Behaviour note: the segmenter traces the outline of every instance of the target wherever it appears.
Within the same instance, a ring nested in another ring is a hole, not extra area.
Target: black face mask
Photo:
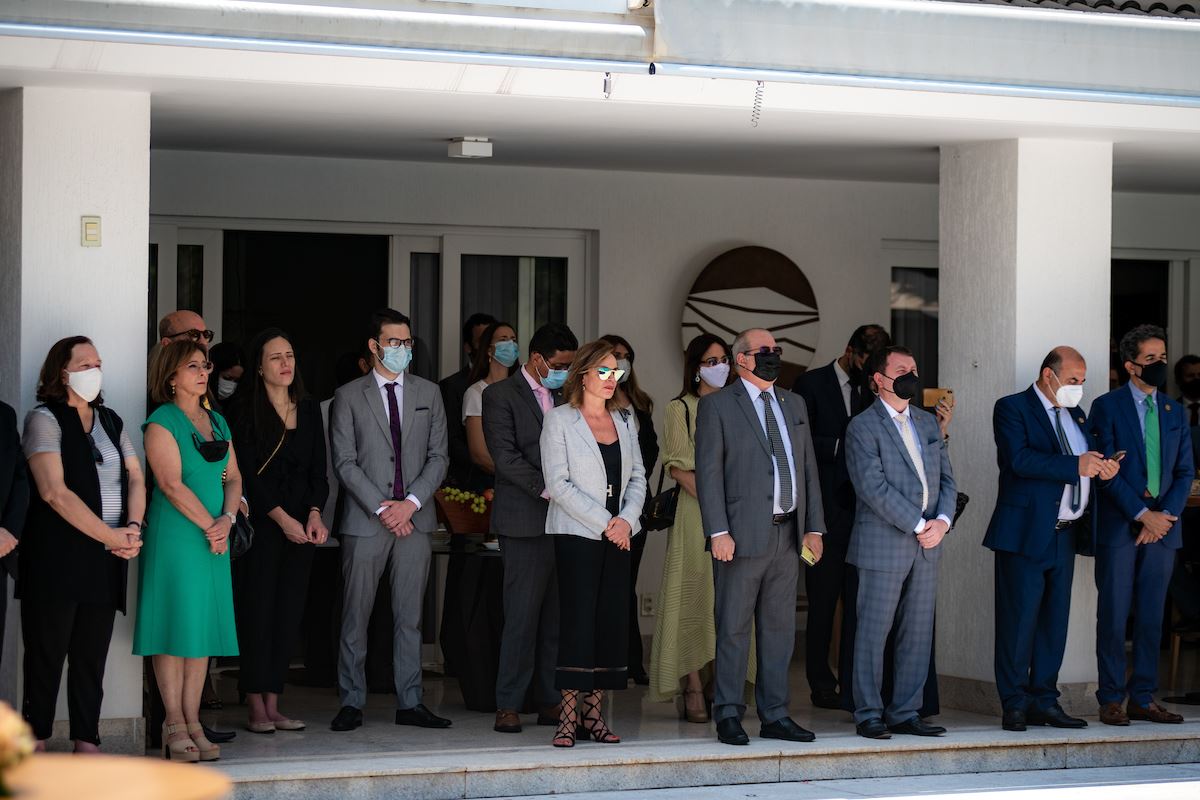
[[[1200,397],[1200,379],[1195,379],[1186,381],[1179,386],[1184,395],[1190,398]]]
[[[910,372],[893,379],[891,391],[900,399],[910,401],[916,397],[920,390],[921,386],[921,382],[918,374],[914,372]]]
[[[773,382],[777,379],[780,373],[782,364],[782,360],[780,355],[773,353],[757,353],[755,356],[755,366],[751,373],[763,381]]]
[[[857,387],[863,383],[863,372],[862,368],[851,363],[846,372],[852,386]]]
[[[220,461],[226,456],[229,445],[228,441],[219,439],[211,441],[207,441],[200,438],[197,434],[193,433],[192,436],[196,449],[205,460],[210,463],[215,463]]]
[[[1158,389],[1165,387],[1168,379],[1168,368],[1166,362],[1162,361],[1158,361],[1151,364],[1141,365],[1139,378],[1145,383]]]

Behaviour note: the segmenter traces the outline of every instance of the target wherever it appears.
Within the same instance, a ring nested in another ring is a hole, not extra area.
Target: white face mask
[[[630,362],[626,359],[617,359],[617,369],[624,371],[617,383],[623,383],[627,381],[630,375],[632,368]]]
[[[1070,385],[1062,384],[1055,374],[1055,381],[1059,383],[1059,387],[1055,393],[1056,402],[1061,406],[1067,408],[1072,408],[1077,407],[1083,398],[1084,388],[1082,385]]]
[[[730,364],[718,364],[713,366],[702,366],[699,370],[701,379],[707,384],[714,388],[723,388],[727,383],[730,372]]]
[[[217,397],[222,400],[227,399],[235,392],[238,385],[236,381],[221,377],[219,377],[217,383]]]
[[[93,402],[100,393],[102,385],[102,373],[100,368],[91,368],[80,371],[67,373],[67,385],[82,399],[88,403]]]

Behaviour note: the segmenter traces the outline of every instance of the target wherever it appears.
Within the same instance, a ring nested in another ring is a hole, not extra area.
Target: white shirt
[[[909,407],[906,407],[904,412],[899,412],[886,402],[881,400],[890,417],[897,427],[899,433],[901,423],[897,420],[903,419],[908,426],[923,463],[923,444],[909,412]],[[920,534],[925,528],[927,521],[923,517],[914,528],[914,533]],[[945,522],[948,526],[952,525],[952,520],[942,513],[936,518]],[[908,458],[908,452],[906,448],[903,455]],[[930,476],[925,475],[927,483]],[[922,515],[927,510],[922,509]],[[925,467],[922,462],[922,470]]]
[[[847,415],[852,415],[851,404],[851,393],[852,389],[850,377],[840,365],[837,359],[832,362],[833,368],[838,379]]]
[[[1071,504],[1072,485],[1066,485],[1060,502],[1058,518],[1065,521],[1076,520],[1082,517],[1087,508],[1090,492],[1090,478],[1080,476],[1080,508],[1072,512]],[[1059,412],[1062,426],[1073,455],[1081,455],[1089,451],[1085,436],[1079,428],[1070,408],[1060,408]],[[1033,388],[1046,411],[1056,442],[1058,441],[1056,423],[1056,408],[1035,383]]]
[[[380,391],[386,418],[391,422],[390,405],[390,396],[391,392],[387,385],[391,383],[396,383],[395,394],[398,409],[401,415],[400,425],[403,426],[402,413],[403,405],[404,373],[398,374],[394,381],[384,376],[375,368],[372,372]],[[411,501],[419,511],[423,507],[417,497],[410,493],[405,499]],[[384,510],[382,505],[375,513],[379,515]]]
[[[464,423],[468,417],[482,417],[482,403],[483,391],[489,384],[484,378],[469,386],[464,395],[463,402],[462,422]]]

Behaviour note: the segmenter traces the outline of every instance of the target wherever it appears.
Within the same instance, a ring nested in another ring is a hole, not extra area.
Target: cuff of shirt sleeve
[[[1140,520],[1142,516],[1146,514],[1149,510],[1148,508],[1144,508],[1134,516],[1134,520]]]
[[[807,535],[813,535],[822,536],[823,538],[824,533],[820,531],[809,531],[804,534]]]
[[[941,514],[936,518],[942,521],[946,524],[948,528],[952,526],[953,522],[952,519],[948,518],[945,514]]]
[[[422,505],[415,495],[411,494],[408,494],[405,499],[413,503],[416,507],[418,511],[422,509]]]
[[[920,534],[924,530],[927,521],[925,519],[921,519],[912,531],[916,534]]]
[[[723,531],[716,533],[712,534],[709,538],[711,539],[716,538],[721,536],[725,536],[729,535],[729,531]]]

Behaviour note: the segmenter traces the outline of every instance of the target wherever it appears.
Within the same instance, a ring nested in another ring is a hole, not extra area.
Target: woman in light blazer
[[[608,728],[601,714],[602,690],[626,688],[628,676],[627,665],[631,538],[638,533],[647,485],[634,424],[628,412],[620,408],[613,397],[621,375],[610,343],[602,340],[583,345],[572,364],[562,392],[566,403],[546,413],[540,443],[546,489],[550,498],[545,533],[554,535],[560,602],[560,630],[555,685],[562,693],[560,723],[552,743],[557,747],[573,747],[577,735],[589,736],[596,742],[616,743],[621,740]]]

